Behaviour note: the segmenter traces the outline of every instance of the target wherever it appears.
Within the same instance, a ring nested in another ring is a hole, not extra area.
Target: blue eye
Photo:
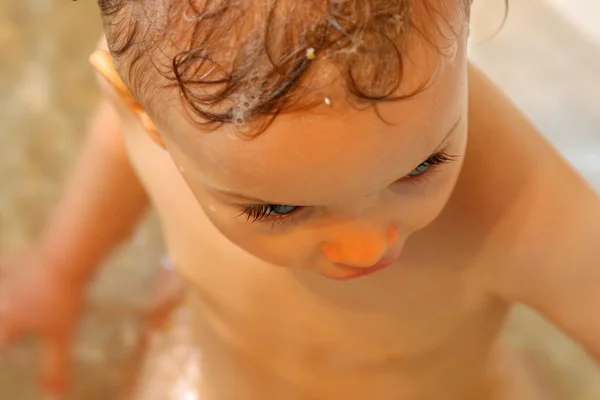
[[[298,207],[297,206],[281,205],[270,205],[269,215],[276,215],[280,216],[290,214],[295,211]]]
[[[242,215],[246,215],[248,221],[252,220],[254,222],[269,218],[277,218],[284,217],[293,213],[301,207],[296,206],[286,205],[267,205],[253,205],[247,206],[242,210]]]
[[[425,161],[407,175],[407,177],[417,177],[425,173],[430,168],[432,164],[430,162],[426,161]]]
[[[425,161],[418,166],[405,177],[409,178],[413,178],[421,176],[433,167],[437,165],[444,164],[454,160],[456,158],[449,155],[443,150],[431,156]]]

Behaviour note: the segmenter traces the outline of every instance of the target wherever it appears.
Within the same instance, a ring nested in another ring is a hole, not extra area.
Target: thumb
[[[44,393],[49,396],[60,397],[65,395],[67,391],[70,361],[71,347],[71,335],[62,335],[53,337],[42,339],[42,360],[41,383]]]

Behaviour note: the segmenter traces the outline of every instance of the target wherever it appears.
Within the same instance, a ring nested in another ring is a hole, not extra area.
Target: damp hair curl
[[[189,117],[208,130],[227,124],[241,125],[260,120],[262,129],[280,113],[309,108],[321,101],[310,95],[314,90],[310,72],[325,62],[333,68],[347,96],[354,104],[369,104],[402,100],[413,96],[426,88],[428,81],[408,93],[397,93],[404,77],[406,46],[409,37],[417,37],[433,46],[442,54],[451,52],[451,45],[468,23],[471,0],[219,0],[98,0],[109,47],[121,74],[136,98],[144,91],[161,89],[154,84],[159,76],[165,87],[176,88]],[[152,107],[158,106],[161,98],[160,93],[153,93]],[[447,15],[459,15],[460,23],[453,25]],[[448,49],[435,38],[441,35],[447,39]],[[436,21],[426,25],[422,21]]]

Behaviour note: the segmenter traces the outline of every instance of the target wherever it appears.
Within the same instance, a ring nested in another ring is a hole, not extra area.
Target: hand
[[[32,334],[40,340],[42,368],[41,375],[42,388],[49,396],[63,396],[67,390],[69,365],[72,341],[84,304],[84,284],[75,282],[57,268],[36,249],[0,258],[0,348],[5,348],[26,335]]]

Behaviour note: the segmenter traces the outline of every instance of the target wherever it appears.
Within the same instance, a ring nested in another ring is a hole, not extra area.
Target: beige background
[[[0,0],[0,252],[26,245],[40,230],[49,211],[56,202],[69,167],[73,160],[98,94],[86,59],[99,35],[100,27],[94,1],[36,0]],[[476,0],[475,20],[471,50],[472,59],[486,70],[543,131],[565,156],[596,188],[600,190],[600,28],[600,3],[595,0],[513,0],[508,21],[500,33],[489,40],[500,20],[502,0]],[[160,236],[151,215],[126,248],[118,252],[103,270],[93,288],[91,310],[86,317],[76,349],[76,384],[72,399],[114,399],[113,390],[123,371],[136,335],[135,316],[124,311],[134,298],[146,295],[160,251]],[[600,400],[600,374],[581,350],[528,310],[517,310],[506,337],[515,345],[525,350],[542,372],[541,378],[559,394],[560,400]],[[0,358],[0,400],[36,400],[40,398],[35,388],[33,343],[26,343]]]

